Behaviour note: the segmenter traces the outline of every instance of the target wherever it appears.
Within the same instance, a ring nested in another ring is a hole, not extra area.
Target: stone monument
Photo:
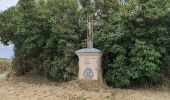
[[[98,82],[102,82],[103,81],[102,79],[101,64],[102,56],[102,52],[100,50],[93,48],[93,34],[92,36],[93,31],[94,21],[92,17],[88,17],[87,22],[87,48],[82,49],[75,51],[79,58],[79,79],[81,80],[94,82],[94,81]]]

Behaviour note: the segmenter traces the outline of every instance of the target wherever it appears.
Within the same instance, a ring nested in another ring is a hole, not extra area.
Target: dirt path
[[[0,80],[0,100],[170,100],[170,92],[166,91],[154,90],[141,90],[121,89],[108,89],[110,90],[100,89],[95,91],[83,89],[81,85],[76,81],[68,82],[70,83],[59,84],[45,80],[44,80],[37,78],[31,79],[33,78],[18,77],[17,78],[13,78]]]

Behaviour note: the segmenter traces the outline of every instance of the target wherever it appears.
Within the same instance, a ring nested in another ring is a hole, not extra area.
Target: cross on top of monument
[[[100,22],[96,20],[93,19],[93,15],[88,15],[87,17],[87,21],[86,22],[81,20],[79,20],[79,24],[85,23],[87,26],[87,48],[93,48],[93,38],[94,26],[96,26],[100,24],[101,24],[101,20]]]
[[[93,33],[92,35],[93,31],[94,23],[93,17],[89,16],[88,15],[87,22],[87,47],[89,48],[93,48]]]

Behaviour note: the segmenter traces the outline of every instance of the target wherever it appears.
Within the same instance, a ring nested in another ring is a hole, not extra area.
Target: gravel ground
[[[37,77],[32,78],[28,77],[12,77],[14,78],[3,79],[5,78],[0,79],[0,100],[170,100],[170,92],[167,88],[167,90],[163,89],[163,90],[156,89],[152,90],[144,89],[135,89],[137,90],[131,89],[111,89],[105,88],[95,89],[94,89],[93,85],[92,87],[84,85],[78,81],[74,81],[67,83],[65,83],[61,84],[49,81],[48,80]]]

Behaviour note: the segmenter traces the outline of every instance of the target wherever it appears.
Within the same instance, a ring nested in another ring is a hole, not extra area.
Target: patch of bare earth
[[[5,79],[1,79],[0,82],[0,100],[170,100],[170,92],[167,90],[146,90],[139,89],[135,90],[129,89],[110,89],[105,87],[105,88],[98,87],[101,89],[96,89],[97,87],[88,85],[86,85],[78,81],[74,81],[67,83],[63,83],[61,84],[49,81],[48,80],[37,77],[33,78],[27,77],[10,77],[12,78]]]

